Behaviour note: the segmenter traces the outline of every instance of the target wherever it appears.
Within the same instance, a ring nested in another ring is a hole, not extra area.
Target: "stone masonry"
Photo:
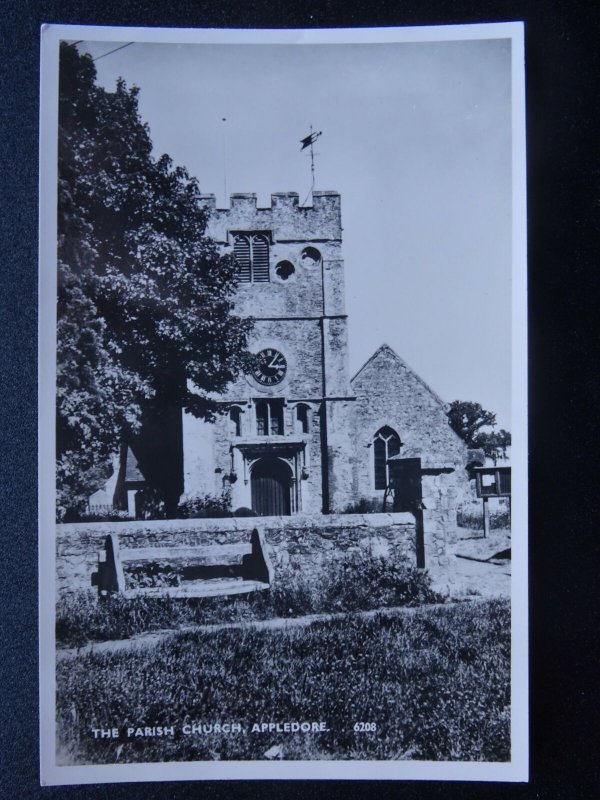
[[[426,542],[426,564],[440,559],[442,565],[446,558],[446,545],[455,534],[457,505],[469,492],[469,482],[466,470],[467,446],[449,425],[444,403],[410,367],[387,345],[382,345],[351,380],[351,388],[357,399],[352,408],[352,438],[355,444],[353,488],[358,497],[382,497],[383,492],[374,489],[373,435],[384,426],[389,426],[399,435],[401,443],[399,456],[403,458],[420,458],[423,469],[422,484],[425,529],[431,536]]]
[[[236,313],[255,319],[249,348],[256,353],[271,348],[284,356],[288,368],[283,379],[272,386],[261,385],[253,376],[241,376],[222,397],[225,409],[235,408],[240,422],[233,423],[227,413],[210,425],[184,415],[183,426],[185,491],[187,495],[217,494],[226,486],[231,491],[233,508],[252,506],[252,472],[257,462],[265,458],[279,459],[289,473],[293,513],[316,513],[341,508],[348,493],[341,476],[348,475],[348,458],[334,465],[331,444],[337,437],[348,447],[348,405],[353,401],[349,387],[347,325],[344,304],[344,281],[341,251],[341,204],[338,192],[314,192],[312,207],[299,207],[299,194],[292,192],[272,194],[270,208],[258,208],[255,194],[233,194],[229,209],[216,209],[214,195],[204,195],[204,201],[212,213],[207,232],[226,254],[234,251],[236,236],[257,234],[268,238],[268,279],[240,281],[236,301]],[[260,400],[275,400],[283,403],[283,428],[278,434],[258,432],[257,404]],[[298,420],[298,405],[306,407],[306,421],[302,426]]]
[[[414,563],[415,527],[412,514],[335,515],[299,515],[283,517],[176,520],[62,524],[57,526],[56,553],[56,586],[59,597],[92,590],[92,574],[97,570],[98,556],[109,533],[118,533],[121,547],[134,548],[241,544],[249,541],[252,530],[256,528],[264,535],[267,555],[273,565],[275,581],[280,567],[309,571],[324,559],[357,553],[379,557],[408,556]]]
[[[232,194],[229,207],[218,209],[214,195],[202,196],[210,213],[207,231],[224,254],[234,254],[242,272],[235,300],[235,313],[255,320],[248,347],[256,354],[273,353],[286,365],[276,378],[242,374],[220,397],[223,412],[210,424],[184,413],[180,427],[183,491],[187,498],[230,492],[232,509],[248,508],[257,516],[336,514],[366,503],[383,508],[388,456],[421,459],[427,563],[445,563],[447,544],[454,534],[457,504],[468,494],[467,447],[449,426],[443,401],[388,345],[382,345],[351,380],[349,375],[340,194],[332,191],[314,191],[312,206],[300,206],[297,192],[273,193],[269,207],[258,208],[255,194]],[[126,476],[135,476],[126,487],[130,510],[140,483],[133,454],[128,452]],[[383,463],[380,434],[387,439]],[[111,483],[104,495],[118,493]],[[174,434],[165,428],[162,435],[173,439]]]

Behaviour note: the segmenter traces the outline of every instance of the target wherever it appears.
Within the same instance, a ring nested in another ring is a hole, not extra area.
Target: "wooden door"
[[[413,511],[421,506],[422,500],[422,474],[420,458],[406,458],[389,462],[390,470],[390,480],[394,493],[394,502],[393,511],[398,512]]]
[[[251,489],[252,509],[258,516],[273,516],[290,515],[290,500],[291,472],[289,467],[283,462],[278,459],[270,458],[264,458],[255,463],[252,469],[251,480]]]

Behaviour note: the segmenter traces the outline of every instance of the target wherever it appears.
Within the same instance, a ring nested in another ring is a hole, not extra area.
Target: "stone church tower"
[[[260,515],[326,512],[343,509],[351,500],[350,409],[355,400],[349,388],[347,322],[344,304],[344,269],[341,249],[342,239],[340,194],[329,191],[314,191],[312,207],[300,207],[297,192],[272,194],[270,208],[257,208],[256,194],[233,194],[229,209],[217,209],[214,195],[204,195],[204,201],[212,211],[207,233],[225,253],[233,253],[240,264],[241,276],[236,303],[236,314],[256,320],[248,347],[260,357],[253,373],[239,378],[222,397],[225,413],[211,424],[183,415],[183,466],[185,495],[217,494],[225,488],[231,490],[232,508],[250,508]]]

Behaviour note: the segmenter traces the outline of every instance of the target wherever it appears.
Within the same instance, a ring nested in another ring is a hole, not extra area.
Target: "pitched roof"
[[[145,479],[139,468],[138,462],[130,447],[127,448],[125,471],[125,482],[143,482]]]
[[[360,376],[363,371],[383,354],[387,354],[392,356],[394,360],[415,378],[432,396],[445,410],[447,405],[437,393],[396,353],[387,343],[383,343],[355,374],[350,381],[351,385]]]

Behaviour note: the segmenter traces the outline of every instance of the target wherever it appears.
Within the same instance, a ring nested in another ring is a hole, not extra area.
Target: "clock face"
[[[253,376],[257,382],[264,386],[272,386],[280,383],[286,375],[287,367],[287,362],[283,354],[272,348],[267,348],[257,353],[257,362],[252,372]]]

